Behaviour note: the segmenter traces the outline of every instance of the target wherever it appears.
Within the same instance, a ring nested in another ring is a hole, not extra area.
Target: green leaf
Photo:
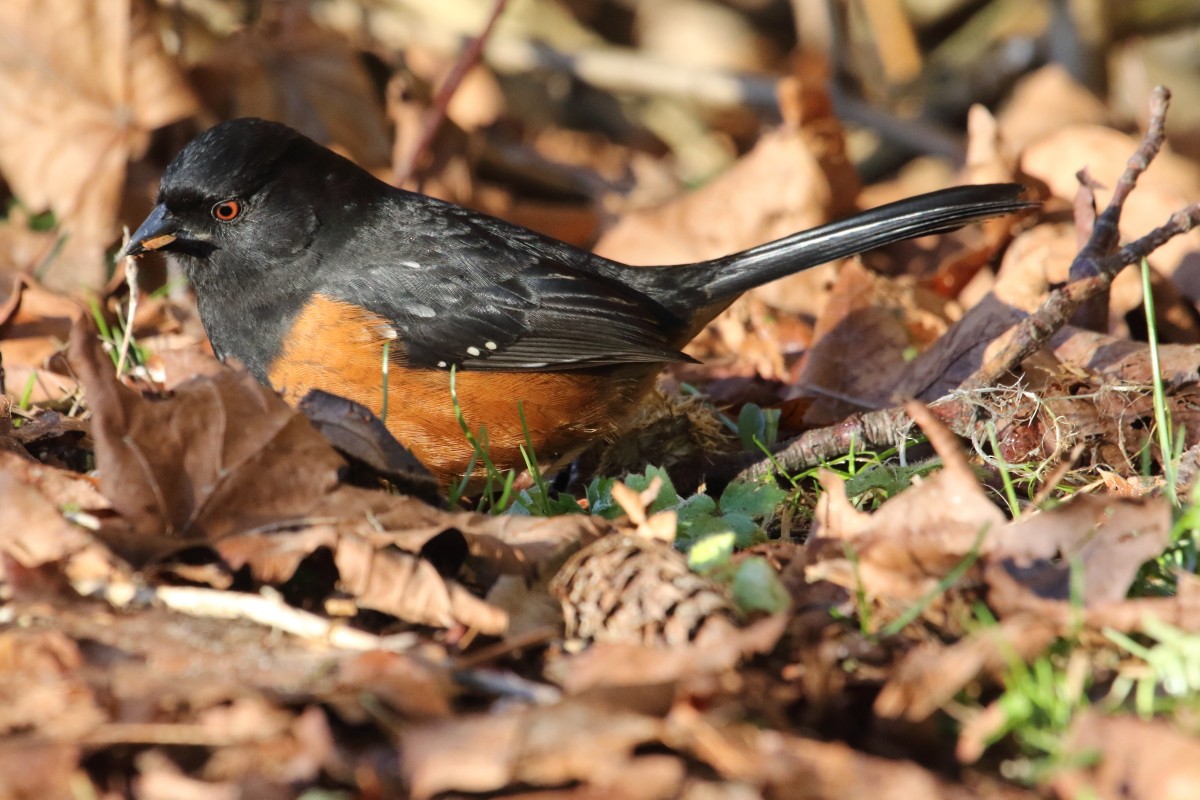
[[[673,509],[679,504],[680,499],[674,486],[665,469],[651,465],[647,467],[645,474],[641,475],[635,474],[628,475],[624,481],[628,486],[636,491],[641,492],[646,490],[655,477],[661,478],[662,482],[657,498],[650,504],[648,511],[651,514]]]
[[[726,533],[736,537],[737,533],[722,516],[704,515],[695,519],[685,528],[681,528],[679,537],[680,543],[686,545],[692,542],[696,542],[706,537]]]
[[[741,408],[737,422],[737,431],[743,447],[748,450],[759,450],[759,444],[769,447],[775,443],[778,435],[778,429],[781,413],[779,409],[764,409],[754,403],[747,403]]]
[[[767,534],[754,519],[742,513],[729,513],[722,515],[719,519],[724,522],[726,526],[737,534],[737,548],[742,549],[767,541]]]
[[[787,609],[790,603],[790,597],[775,571],[764,558],[755,556],[746,559],[739,565],[732,582],[732,593],[735,604],[743,611],[763,611],[769,613],[779,613]]]
[[[725,514],[742,514],[761,521],[771,517],[780,503],[786,498],[787,493],[778,487],[767,483],[751,482],[736,482],[727,486],[720,499],[720,509]]]
[[[584,513],[573,496],[563,493],[555,494],[548,498],[543,498],[540,489],[536,486],[521,491],[514,499],[511,505],[504,513],[511,515],[530,516],[541,517]]]
[[[585,493],[588,503],[589,513],[607,519],[614,519],[624,513],[612,498],[612,489],[616,479],[609,477],[594,478],[586,488]]]
[[[701,518],[712,516],[717,510],[717,502],[711,497],[702,493],[698,493],[680,502],[676,508],[677,517],[680,524],[685,526]]]
[[[710,572],[728,564],[733,552],[735,544],[735,533],[727,532],[707,536],[695,542],[688,552],[688,563],[691,570],[702,574]]]

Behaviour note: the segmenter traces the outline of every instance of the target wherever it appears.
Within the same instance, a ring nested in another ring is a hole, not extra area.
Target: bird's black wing
[[[502,371],[534,371],[548,369],[578,369],[619,364],[690,361],[671,344],[672,334],[683,324],[647,296],[590,268],[593,255],[520,228],[423,197],[413,196],[397,209],[402,213],[380,229],[402,231],[395,237],[375,237],[389,247],[363,240],[349,242],[340,257],[357,265],[352,273],[334,270],[320,291],[363,307],[388,319],[395,327],[410,366]]]

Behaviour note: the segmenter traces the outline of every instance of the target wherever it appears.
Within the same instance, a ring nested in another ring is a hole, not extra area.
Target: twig
[[[1123,267],[1140,261],[1169,240],[1200,225],[1200,202],[1174,213],[1165,224],[1111,254],[1122,207],[1141,174],[1160,150],[1165,137],[1164,123],[1171,94],[1163,87],[1157,87],[1151,97],[1151,117],[1147,132],[1116,186],[1108,207],[1098,216],[1090,238],[1073,261],[1070,272],[1075,277],[1070,283],[1051,292],[1040,308],[1009,329],[1004,347],[958,386],[957,390],[930,407],[938,418],[960,436],[970,436],[976,426],[974,407],[955,396],[994,386],[1028,357],[1042,348],[1069,320],[1082,303],[1106,290]],[[786,443],[773,455],[782,468],[791,471],[802,470],[846,453],[850,447],[888,447],[897,445],[912,422],[902,406],[853,415],[837,425],[804,433]],[[771,461],[759,461],[738,473],[736,480],[752,480],[773,472]]]
[[[500,16],[507,5],[508,0],[495,0],[491,13],[481,33],[471,40],[440,87],[434,99],[421,135],[402,172],[398,172],[395,178],[396,185],[402,185],[414,175],[423,160],[447,115],[448,106],[469,70],[481,61],[484,47],[491,35]]]
[[[129,290],[129,305],[122,338],[116,370],[116,375],[120,377],[123,373],[131,342],[135,316],[137,308],[139,291],[138,286],[138,268],[136,259],[132,256],[127,256],[123,259],[126,282]],[[124,233],[122,245],[122,253],[128,245],[129,237],[128,228]]]
[[[113,605],[124,606],[131,600],[157,602],[172,610],[202,618],[241,619],[282,631],[304,639],[321,641],[332,647],[348,650],[381,650],[400,651],[409,649],[417,643],[417,636],[402,634],[384,637],[365,632],[288,605],[280,599],[271,596],[193,587],[159,587],[130,596],[119,587],[115,586],[104,594]]]

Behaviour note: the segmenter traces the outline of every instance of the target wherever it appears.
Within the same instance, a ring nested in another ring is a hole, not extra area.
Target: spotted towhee
[[[390,354],[388,428],[445,483],[463,474],[472,455],[450,399],[451,367],[462,413],[473,429],[486,426],[491,459],[499,467],[523,466],[520,448],[528,436],[543,467],[563,464],[589,442],[618,432],[664,363],[690,361],[679,350],[739,294],[761,284],[832,260],[1029,207],[1020,184],[966,186],[920,195],[709,262],[654,268],[632,268],[495,218],[387,185],[346,159],[279,123],[239,118],[201,133],[168,165],[154,210],[132,237],[127,255],[160,249],[182,265],[197,294],[201,317],[217,356],[239,358],[256,376],[295,403],[314,387],[347,397],[381,412],[384,350]]]

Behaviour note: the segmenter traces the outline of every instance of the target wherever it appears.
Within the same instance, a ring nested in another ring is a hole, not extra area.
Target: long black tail
[[[694,265],[671,267],[642,271],[656,280],[659,296],[668,299],[672,291],[697,292],[712,302],[719,302],[771,281],[827,262],[865,252],[893,242],[953,230],[971,222],[1010,213],[1038,205],[1022,197],[1026,188],[1018,184],[986,184],[955,187],[921,195],[882,206],[738,253]]]

